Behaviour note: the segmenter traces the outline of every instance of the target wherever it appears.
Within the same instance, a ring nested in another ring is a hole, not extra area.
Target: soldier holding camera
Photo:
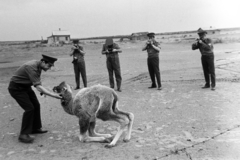
[[[73,59],[72,64],[73,62],[75,76],[76,86],[75,90],[80,89],[80,74],[81,74],[84,86],[85,87],[87,87],[87,79],[86,74],[85,61],[84,59],[85,53],[82,46],[79,45],[79,41],[77,40],[73,40],[73,47],[71,49],[70,56],[73,56]]]
[[[115,74],[116,81],[117,85],[117,91],[121,92],[121,84],[122,80],[120,66],[119,58],[118,53],[120,53],[122,52],[118,44],[114,43],[112,38],[107,38],[104,45],[103,46],[102,50],[102,54],[105,54],[107,58],[106,63],[108,71],[109,77],[110,88],[114,88],[114,79],[113,74]]]
[[[152,83],[152,85],[148,88],[157,88],[157,86],[155,80],[155,75],[156,77],[158,86],[158,90],[161,90],[162,88],[160,75],[159,62],[159,56],[160,48],[159,44],[155,39],[155,33],[148,33],[147,35],[149,39],[145,44],[141,51],[143,51],[147,50],[148,56],[147,63],[150,76]]]
[[[214,90],[215,90],[216,80],[215,74],[214,57],[213,48],[213,44],[211,39],[207,38],[206,37],[207,32],[199,28],[198,31],[199,39],[197,39],[195,43],[192,44],[192,50],[194,50],[199,49],[202,55],[201,59],[202,63],[203,70],[204,74],[205,82],[206,82],[204,86],[202,87],[203,89],[208,88],[210,88],[210,76],[211,78],[211,89]]]

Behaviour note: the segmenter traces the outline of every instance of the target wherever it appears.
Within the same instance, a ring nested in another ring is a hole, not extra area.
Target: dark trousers
[[[206,84],[204,85],[209,86],[210,86],[210,76],[211,78],[211,87],[215,87],[216,83],[215,71],[214,60],[214,55],[210,55],[206,56],[203,55],[201,58],[202,64],[204,75],[205,80]]]
[[[86,74],[85,61],[79,61],[81,62],[77,61],[79,62],[74,63],[74,67],[75,77],[76,87],[79,87],[80,89],[80,75],[81,73],[82,80],[85,88],[86,86],[87,88],[87,79]]]
[[[32,132],[32,130],[34,130],[42,128],[41,118],[40,111],[40,104],[34,92],[31,87],[32,86],[27,87],[24,87],[15,83],[11,82],[10,81],[9,87],[8,89],[10,94],[17,102],[24,111],[22,119],[22,124],[20,134],[31,134]]]
[[[120,64],[118,55],[110,55],[107,57],[107,61],[106,61],[109,77],[109,81],[111,89],[112,88],[114,88],[114,79],[113,74],[115,74],[116,81],[117,85],[117,88],[120,89],[121,87],[122,78],[121,75]]]
[[[160,75],[159,62],[159,57],[156,57],[152,58],[148,58],[147,61],[148,68],[150,76],[152,83],[152,87],[156,87],[155,76],[156,76],[158,87],[161,87],[161,79]]]

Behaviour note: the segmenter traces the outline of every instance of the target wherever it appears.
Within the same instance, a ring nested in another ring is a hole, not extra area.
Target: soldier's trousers
[[[115,74],[116,81],[117,85],[117,89],[120,89],[121,87],[122,78],[121,75],[120,64],[118,55],[110,55],[107,57],[107,61],[106,61],[109,77],[109,81],[111,89],[112,88],[114,88],[114,79],[113,74]]]
[[[150,76],[152,82],[152,86],[150,87],[156,87],[155,76],[156,76],[158,87],[161,87],[161,79],[160,75],[159,62],[159,57],[155,57],[153,58],[148,58],[147,60],[148,68]]]
[[[201,59],[204,75],[205,80],[206,84],[204,85],[209,86],[210,86],[210,76],[211,78],[211,87],[215,87],[216,83],[215,69],[214,62],[214,55],[206,55],[208,56],[202,55]]]
[[[33,130],[39,129],[42,128],[40,110],[40,104],[34,92],[31,87],[32,86],[27,87],[23,86],[24,85],[13,83],[15,82],[10,82],[8,89],[10,94],[17,102],[24,111],[22,119],[22,122],[20,134],[31,134]]]
[[[86,86],[87,88],[87,79],[86,74],[85,61],[81,61],[79,62],[79,61],[73,64],[74,66],[75,77],[76,87],[79,87],[80,89],[80,75],[81,73],[82,80],[85,88]]]

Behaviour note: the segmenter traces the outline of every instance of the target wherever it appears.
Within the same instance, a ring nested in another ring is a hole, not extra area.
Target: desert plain
[[[59,58],[53,68],[46,72],[42,72],[42,85],[51,90],[55,86],[64,81],[75,87],[72,59],[69,55],[71,44],[58,47],[43,46],[34,44],[15,44],[1,43],[0,48],[0,159],[25,160],[39,159],[50,160],[62,160],[66,159],[71,160],[79,159],[84,160],[170,160],[240,160],[240,91],[240,42],[215,43],[214,47],[216,76],[216,90],[201,89],[204,83],[200,51],[191,51],[191,42],[184,42],[162,43],[160,57],[160,70],[163,90],[147,89],[151,84],[147,66],[147,53],[140,51],[145,41],[128,42],[117,42],[124,52],[119,53],[122,78],[122,92],[118,92],[120,109],[134,113],[135,118],[130,142],[124,143],[121,137],[115,147],[110,149],[104,148],[105,143],[81,143],[78,139],[79,130],[78,119],[64,112],[58,99],[40,96],[39,92],[34,89],[41,104],[41,112],[43,128],[48,130],[48,133],[41,135],[35,135],[35,141],[31,144],[24,144],[17,141],[21,125],[21,120],[23,111],[16,102],[9,94],[7,89],[10,78],[16,69],[22,64],[33,59],[40,60],[42,53]],[[88,86],[99,84],[109,86],[106,64],[106,57],[101,54],[102,43],[84,43],[82,45],[86,52],[85,58]],[[96,128],[96,132],[115,134],[118,128],[118,124],[114,122],[105,122],[98,120]],[[74,95],[78,92],[73,90]]]

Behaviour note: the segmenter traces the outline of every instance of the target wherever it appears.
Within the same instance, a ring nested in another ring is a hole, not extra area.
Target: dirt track
[[[33,48],[24,55],[24,49],[19,56],[5,52],[0,52],[1,57],[0,70],[0,129],[0,159],[90,159],[94,160],[131,159],[147,159],[151,160],[158,159],[171,160],[180,159],[187,160],[194,159],[198,160],[207,159],[220,159],[224,160],[229,159],[240,159],[240,112],[239,103],[240,71],[239,67],[240,61],[240,43],[230,44],[215,44],[215,61],[217,80],[217,84],[216,91],[206,90],[200,89],[204,83],[200,59],[200,52],[191,50],[190,44],[162,44],[162,50],[160,56],[160,67],[163,87],[162,91],[147,88],[150,84],[150,80],[148,75],[146,61],[146,53],[141,51],[141,43],[125,43],[120,45],[123,49],[120,59],[123,81],[123,92],[119,93],[120,100],[119,105],[120,108],[134,113],[135,119],[133,129],[132,138],[129,143],[124,143],[120,140],[115,148],[109,149],[104,148],[105,144],[97,143],[79,143],[77,136],[79,131],[77,118],[66,114],[61,107],[59,101],[50,97],[44,98],[39,95],[37,91],[42,108],[42,120],[44,128],[48,129],[49,133],[42,135],[37,135],[34,144],[22,144],[17,141],[18,133],[20,129],[22,110],[10,96],[7,91],[8,82],[11,75],[17,66],[30,59],[39,59],[42,53],[53,55],[59,58],[55,66],[51,71],[42,73],[43,79],[43,85],[50,89],[61,81],[65,81],[74,86],[74,76],[71,62],[71,58],[67,54],[68,46],[60,48],[56,51],[51,48]],[[87,53],[85,60],[87,69],[88,85],[102,84],[108,86],[108,76],[105,61],[105,57],[100,54],[101,46],[99,43],[94,45],[84,45]],[[113,134],[117,131],[117,123],[98,121],[97,131],[101,133],[109,132]]]

